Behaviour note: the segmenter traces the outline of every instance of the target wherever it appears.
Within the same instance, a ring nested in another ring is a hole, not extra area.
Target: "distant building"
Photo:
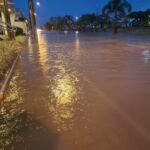
[[[15,27],[21,28],[22,29],[24,34],[27,34],[28,31],[27,26],[27,21],[23,14],[20,10],[15,8],[13,4],[13,0],[8,0],[8,10],[10,14],[11,25]],[[5,19],[3,9],[3,5],[2,0],[0,0],[0,22],[1,24],[5,23]]]

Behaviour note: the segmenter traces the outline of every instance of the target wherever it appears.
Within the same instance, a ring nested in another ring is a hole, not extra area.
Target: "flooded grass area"
[[[39,40],[38,43],[29,37],[22,54],[15,75],[12,80],[9,88],[4,100],[1,104],[0,115],[0,149],[9,150],[13,149],[16,150],[81,150],[150,150],[150,108],[149,110],[150,100],[150,36],[141,34],[128,34],[122,33],[115,35],[108,33],[78,33],[70,32],[66,33],[60,32],[48,32],[39,30],[38,35]]]
[[[10,147],[12,143],[12,141],[18,141],[22,140],[20,136],[16,134],[25,126],[23,123],[23,118],[25,117],[24,112],[24,110],[22,106],[23,102],[21,95],[21,91],[17,85],[17,80],[19,76],[20,75],[15,75],[15,77],[13,77],[11,82],[10,85],[9,89],[6,94],[7,94],[7,97],[1,103],[0,108],[1,106],[0,113],[0,149],[4,150],[7,149],[13,149],[13,147]]]
[[[119,32],[126,32],[131,33],[144,34],[150,34],[150,28],[131,28],[127,29],[119,29]]]
[[[2,80],[6,72],[9,68],[12,63],[12,62],[18,53],[20,53],[20,52],[23,47],[23,43],[25,42],[25,38],[27,37],[20,36],[15,39],[17,40],[10,41],[6,39],[2,41],[0,41],[0,81]]]

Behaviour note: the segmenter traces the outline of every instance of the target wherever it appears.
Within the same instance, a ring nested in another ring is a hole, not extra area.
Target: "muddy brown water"
[[[1,104],[0,117],[0,149],[17,150],[150,150],[150,35],[126,34],[121,34],[115,35],[108,33],[82,33],[76,34],[72,32],[65,33],[61,32],[52,32],[38,31],[39,40],[37,44],[32,38],[29,38],[19,62],[15,75],[12,80],[5,99]]]

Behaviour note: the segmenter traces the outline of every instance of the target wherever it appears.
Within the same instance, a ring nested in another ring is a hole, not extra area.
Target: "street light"
[[[40,6],[40,2],[38,0],[36,3],[37,6]]]
[[[11,9],[9,7],[8,12],[11,12]]]
[[[76,15],[75,20],[78,21],[79,19],[78,15],[77,17]]]

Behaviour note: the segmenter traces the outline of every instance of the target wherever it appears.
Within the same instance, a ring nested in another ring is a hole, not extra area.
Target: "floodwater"
[[[12,80],[5,99],[1,104],[0,117],[0,149],[3,150],[150,150],[150,35],[126,34],[122,34],[114,35],[110,33],[94,33],[50,32],[38,31],[39,40],[37,44],[32,38],[29,38],[23,52],[17,67],[15,75]]]

